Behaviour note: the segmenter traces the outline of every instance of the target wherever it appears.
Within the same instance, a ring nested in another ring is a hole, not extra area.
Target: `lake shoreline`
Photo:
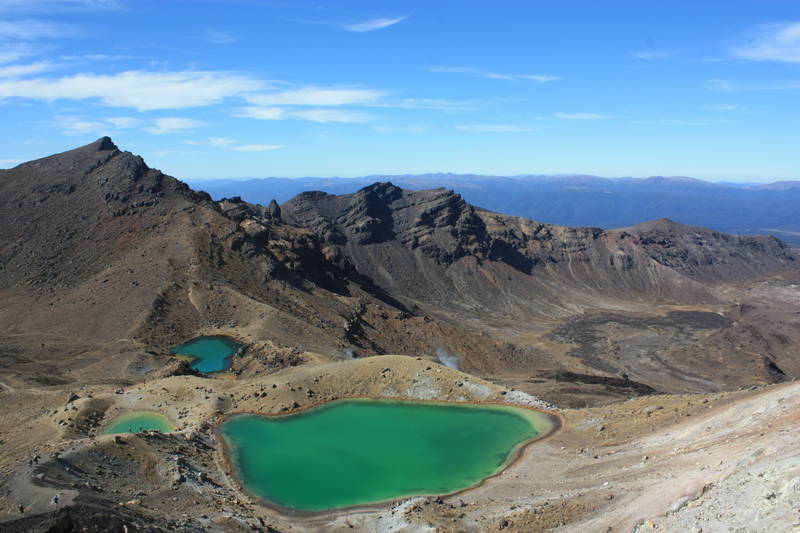
[[[389,504],[415,498],[448,498],[469,492],[485,485],[490,480],[503,474],[527,454],[533,444],[541,442],[555,434],[563,425],[563,418],[555,412],[527,405],[493,401],[462,401],[417,399],[413,398],[371,397],[360,396],[340,398],[319,402],[280,413],[269,413],[249,411],[236,411],[228,413],[214,426],[213,431],[216,439],[222,442],[222,453],[226,476],[239,492],[247,496],[252,502],[270,509],[283,516],[292,517],[316,518],[346,513],[356,510],[374,510],[382,508]],[[229,443],[221,428],[231,418],[241,415],[255,415],[267,418],[287,418],[340,401],[377,401],[389,403],[411,403],[448,406],[474,407],[487,406],[511,408],[519,409],[519,415],[526,419],[538,434],[521,442],[509,451],[506,459],[497,471],[464,488],[445,493],[421,493],[395,497],[366,503],[319,510],[305,510],[287,507],[267,499],[256,494],[246,487],[233,461]],[[546,426],[539,432],[541,423]]]

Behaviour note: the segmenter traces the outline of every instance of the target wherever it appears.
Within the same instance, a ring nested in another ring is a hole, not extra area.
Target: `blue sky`
[[[325,1],[189,0],[0,0],[0,167],[59,152],[110,134],[121,148],[142,155],[151,165],[180,178],[331,176],[441,172],[497,174],[585,173],[607,176],[685,175],[714,180],[753,181],[800,179],[800,0],[652,1],[594,1],[450,0],[393,2],[373,0]]]

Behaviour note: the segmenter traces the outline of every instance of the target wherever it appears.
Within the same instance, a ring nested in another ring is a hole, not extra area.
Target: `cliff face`
[[[795,258],[784,244],[773,237],[738,237],[664,220],[620,230],[560,227],[479,210],[465,202],[460,196],[448,190],[404,191],[388,183],[377,183],[350,195],[334,196],[316,192],[303,193],[282,206],[283,218],[289,223],[312,230],[319,238],[327,256],[340,265],[351,265],[393,294],[448,307],[474,307],[514,313],[559,315],[574,303],[597,297],[687,303],[710,298],[707,285],[784,271],[795,267]]]

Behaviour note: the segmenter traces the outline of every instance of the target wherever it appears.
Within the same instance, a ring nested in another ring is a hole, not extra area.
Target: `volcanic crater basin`
[[[291,415],[233,414],[219,428],[225,444],[229,465],[246,491],[261,499],[268,505],[285,511],[318,512],[383,502],[410,496],[446,495],[467,489],[498,473],[516,457],[528,443],[553,433],[559,422],[550,415],[535,410],[507,405],[361,399],[335,400]]]
[[[222,336],[204,336],[193,339],[170,350],[175,355],[189,358],[191,367],[199,372],[212,373],[227,370],[231,365],[231,358],[239,349],[241,345],[232,339]]]

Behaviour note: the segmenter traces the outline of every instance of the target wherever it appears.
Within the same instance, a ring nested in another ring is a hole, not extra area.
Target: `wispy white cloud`
[[[265,120],[274,120],[297,119],[319,122],[367,122],[373,120],[373,115],[348,109],[330,109],[351,106],[375,106],[380,104],[388,92],[370,89],[310,86],[302,88],[270,93],[247,95],[245,100],[254,105],[243,107],[237,110],[236,116]]]
[[[492,79],[511,81],[531,81],[539,83],[553,82],[561,79],[559,76],[538,74],[513,74],[501,73],[489,70],[473,67],[449,66],[430,66],[429,71],[437,73],[446,73],[461,74]]]
[[[412,125],[402,126],[380,125],[374,125],[371,129],[378,132],[383,133],[419,133],[427,131],[430,127],[427,125]]]
[[[93,133],[99,135],[107,135],[122,130],[140,126],[143,121],[130,117],[112,117],[88,120],[81,117],[71,116],[59,115],[55,117],[55,124],[67,135],[80,135],[89,133]]]
[[[261,120],[281,120],[287,118],[287,112],[284,108],[272,107],[247,106],[237,109],[234,115],[241,118],[249,118]]]
[[[132,108],[142,112],[169,109],[179,109],[215,105],[230,99],[241,99],[249,104],[234,109],[235,116],[264,120],[305,120],[315,122],[361,123],[374,121],[377,117],[367,110],[377,108],[434,110],[451,113],[474,110],[478,103],[421,98],[393,98],[388,91],[360,87],[310,86],[280,90],[274,90],[281,82],[267,82],[245,75],[221,71],[128,71],[111,74],[79,73],[61,77],[44,76],[29,77],[49,68],[62,66],[43,62],[26,65],[11,65],[0,67],[0,102],[11,99],[53,101],[66,100],[95,100],[108,107]],[[145,129],[153,133],[165,133],[176,129],[157,124]],[[98,128],[98,124],[86,124],[86,128]],[[102,127],[118,126],[105,121]]]
[[[702,120],[697,120],[675,119],[659,120],[659,124],[665,125],[680,126],[701,126],[708,125],[710,121]]]
[[[525,126],[504,124],[476,124],[474,125],[459,125],[455,127],[459,130],[464,132],[481,133],[500,133],[523,132],[527,132],[531,131],[531,128]]]
[[[99,135],[103,135],[110,134],[113,127],[111,124],[97,120],[86,120],[78,117],[66,116],[55,116],[56,125],[67,135],[81,135],[89,133],[93,133]]]
[[[263,86],[262,82],[246,76],[220,71],[188,71],[166,72],[128,71],[106,75],[88,74],[77,74],[60,78],[41,78],[21,80],[0,81],[0,100],[7,98],[18,98],[51,101],[64,99],[71,100],[96,99],[109,106],[134,108],[140,111],[163,109],[177,109],[204,106],[218,103],[226,98],[260,90]]]
[[[59,57],[63,60],[68,61],[84,62],[91,61],[116,61],[135,58],[135,56],[125,55],[97,54],[84,54],[80,55],[63,55]]]
[[[765,61],[794,62],[800,62],[800,22],[789,22],[764,25],[759,27],[755,31],[755,37],[745,44],[733,47],[730,52],[736,57],[745,59]]]
[[[357,23],[340,24],[341,28],[347,31],[354,32],[367,32],[382,29],[394,25],[407,19],[408,15],[397,17],[380,17]]]
[[[664,59],[671,57],[675,54],[671,51],[665,50],[647,50],[643,51],[639,51],[632,54],[636,58],[650,61]]]
[[[217,137],[210,137],[203,141],[187,140],[184,144],[200,146],[213,146],[239,152],[256,152],[272,150],[283,148],[285,146],[279,145],[255,144],[249,144],[239,145],[237,140],[229,138]]]
[[[373,115],[365,113],[339,109],[329,109],[319,108],[317,109],[307,109],[296,111],[290,113],[290,118],[299,118],[316,122],[326,123],[331,122],[356,123],[363,122],[369,122],[375,119]]]
[[[375,89],[309,86],[302,88],[269,93],[252,94],[245,97],[251,105],[237,110],[237,116],[266,120],[303,119],[319,122],[368,122],[374,119],[374,115],[349,109],[353,107],[434,110],[446,112],[455,112],[468,111],[476,108],[473,102],[456,102],[442,99],[390,98],[390,92]],[[348,109],[324,109],[332,107],[348,107]]]
[[[719,91],[724,92],[734,92],[737,90],[737,86],[733,83],[719,78],[715,78],[707,81],[707,85],[710,89]]]
[[[306,120],[323,123],[331,122],[354,123],[367,122],[371,121],[376,117],[365,113],[343,109],[318,108],[304,109],[290,109],[279,107],[268,107],[250,106],[238,109],[235,116],[263,120],[274,120],[297,119]]]
[[[27,41],[47,38],[58,38],[77,34],[75,28],[65,25],[33,19],[23,19],[21,20],[6,20],[0,21],[0,38]]]
[[[612,116],[608,115],[592,113],[572,113],[556,112],[555,115],[558,118],[566,120],[594,120],[614,118]]]
[[[387,99],[366,105],[369,107],[383,108],[410,109],[433,110],[451,113],[475,110],[477,106],[477,102],[466,102],[452,101],[444,99],[413,98]]]
[[[231,33],[215,30],[206,30],[202,36],[203,40],[216,44],[227,44],[239,41],[240,39],[239,37]]]
[[[110,117],[103,119],[108,123],[119,129],[125,129],[137,127],[141,125],[142,121],[138,119],[131,117]]]
[[[50,69],[54,66],[49,62],[45,61],[35,62],[36,63],[11,65],[0,67],[0,78],[16,78],[22,76],[39,73]]]
[[[473,76],[486,77],[488,71],[473,67],[453,66],[436,65],[428,67],[428,70],[433,73],[457,74],[461,74]]]
[[[17,14],[22,13],[43,13],[76,10],[102,10],[117,9],[123,7],[119,0],[0,0],[0,13],[5,12],[9,12]]]
[[[22,159],[10,158],[0,158],[0,168],[9,168],[13,166],[15,166],[23,162],[23,160]]]
[[[34,55],[34,52],[28,44],[22,43],[8,43],[0,45],[0,64],[13,63],[29,56]]]
[[[235,143],[237,140],[227,138],[217,137],[209,137],[208,140],[211,145],[217,146],[221,147],[230,145]]]
[[[727,80],[715,78],[707,81],[706,86],[712,90],[729,93],[737,92],[752,91],[790,90],[795,89],[800,89],[800,80],[779,82],[755,84],[741,84]]]
[[[166,118],[154,119],[154,125],[143,129],[146,131],[153,134],[169,134],[174,133],[204,125],[204,123],[192,119],[170,117]]]
[[[337,106],[374,103],[387,94],[386,92],[377,90],[311,86],[299,89],[270,93],[258,94],[247,96],[247,101],[258,106]]]
[[[739,109],[739,106],[734,104],[719,104],[715,105],[706,106],[706,109],[712,111],[730,111]]]
[[[235,146],[231,149],[238,152],[258,152],[269,151],[284,148],[283,146],[279,145],[250,144],[250,145]]]

